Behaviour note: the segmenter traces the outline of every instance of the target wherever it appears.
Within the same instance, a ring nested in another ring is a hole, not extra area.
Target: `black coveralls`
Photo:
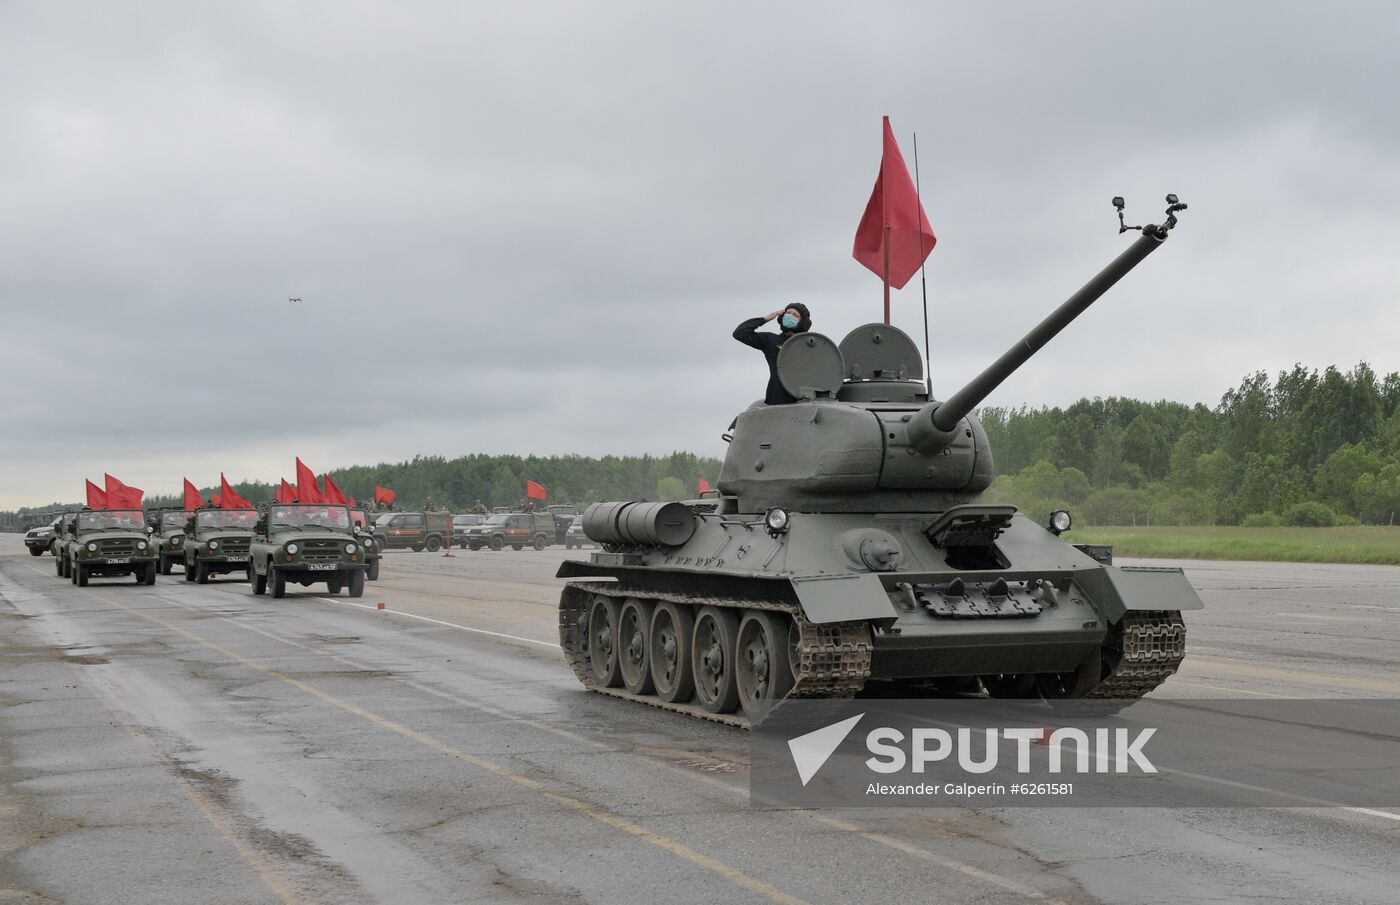
[[[762,351],[767,361],[770,372],[770,376],[764,402],[770,405],[795,403],[797,400],[782,385],[779,379],[776,366],[778,354],[781,347],[791,334],[760,333],[756,331],[767,321],[762,317],[756,317],[743,321],[735,330],[733,335],[736,340]]]

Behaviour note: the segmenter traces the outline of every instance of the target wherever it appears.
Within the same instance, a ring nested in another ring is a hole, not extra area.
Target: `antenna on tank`
[[[923,326],[925,349],[925,374],[928,399],[932,401],[931,355],[929,335],[927,301],[927,292],[925,270],[925,257],[922,241],[922,228],[917,231],[919,244],[921,286],[923,307]],[[922,205],[918,158],[917,133],[913,133],[913,138],[916,190],[916,197],[919,211],[923,210]]]

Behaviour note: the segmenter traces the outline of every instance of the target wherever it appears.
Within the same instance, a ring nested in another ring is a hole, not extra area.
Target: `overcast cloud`
[[[1191,205],[1172,241],[992,396],[991,404],[1067,405],[1082,396],[1121,395],[1212,404],[1246,372],[1369,361],[1377,371],[1399,370],[1400,120],[1394,113],[1400,9],[1388,3],[959,4],[713,3],[8,3],[0,4],[0,374],[8,400],[0,430],[0,509],[80,498],[83,478],[109,471],[153,494],[178,492],[181,477],[277,480],[299,454],[318,470],[435,453],[723,453],[719,433],[765,386],[763,358],[729,338],[736,322],[800,299],[812,306],[816,329],[837,338],[880,315],[880,282],[850,257],[853,234],[880,163],[880,115],[889,114],[908,159],[918,132],[924,203],[940,240],[928,266],[935,392],[950,394],[1124,247],[1108,198],[1125,194],[1132,221],[1156,220],[1169,190]],[[918,279],[896,295],[896,324],[921,337]]]

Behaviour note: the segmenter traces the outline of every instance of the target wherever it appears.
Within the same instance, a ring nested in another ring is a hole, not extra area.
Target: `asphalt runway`
[[[27,556],[16,535],[0,540],[0,903],[361,903],[562,902],[831,903],[1395,903],[1400,885],[1400,809],[871,809],[822,811],[755,808],[748,805],[746,732],[584,692],[557,651],[555,570],[565,551],[392,553],[359,601],[298,589],[283,600],[252,596],[246,583],[230,579],[202,586],[164,575],[153,588],[113,578],[79,589],[54,576],[53,559]],[[1172,697],[1400,697],[1400,567],[1188,562],[1183,564],[1209,609],[1187,615],[1189,652],[1184,667],[1162,690]]]

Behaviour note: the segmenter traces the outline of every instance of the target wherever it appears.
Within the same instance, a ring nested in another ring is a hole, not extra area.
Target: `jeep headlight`
[[[171,546],[179,546],[182,544],[183,538],[182,536],[175,536],[171,538]]]
[[[138,550],[145,550],[148,546],[146,541],[143,540],[138,542],[136,546]]]
[[[365,541],[365,546],[367,550],[372,550],[375,546],[375,542],[372,538]]]
[[[97,542],[90,542],[86,545],[86,549],[90,552],[96,552],[98,548]]]
[[[294,542],[286,544],[285,551],[287,555],[294,555],[298,552],[299,548],[297,544]]]
[[[212,552],[218,549],[219,545],[217,540],[212,540],[208,542],[208,550]]]

